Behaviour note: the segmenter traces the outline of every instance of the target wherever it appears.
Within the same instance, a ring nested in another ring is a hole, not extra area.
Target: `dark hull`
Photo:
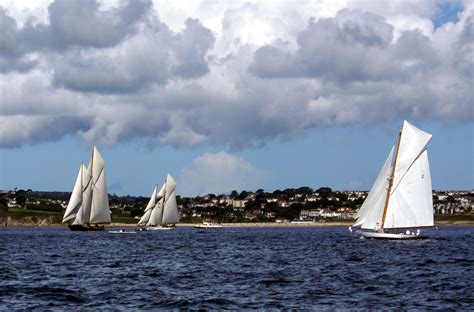
[[[76,225],[70,224],[68,226],[71,231],[102,231],[106,228],[102,225],[98,226],[94,225],[95,226],[89,225]]]

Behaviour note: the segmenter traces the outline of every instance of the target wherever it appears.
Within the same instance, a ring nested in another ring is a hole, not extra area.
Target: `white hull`
[[[148,231],[163,230],[170,230],[174,228],[172,227],[167,227],[157,226],[155,227],[146,227],[147,232]]]
[[[402,240],[419,239],[423,239],[427,238],[427,236],[423,236],[418,233],[409,234],[403,233],[395,233],[379,232],[375,232],[357,231],[356,233],[361,235],[361,238],[372,239],[377,239],[398,240]]]
[[[194,228],[203,229],[221,228],[224,227],[220,224],[216,224],[206,223],[202,223],[204,224],[199,224],[194,226]]]
[[[136,234],[136,232],[134,231],[117,230],[116,230],[112,230],[108,232],[111,234]]]

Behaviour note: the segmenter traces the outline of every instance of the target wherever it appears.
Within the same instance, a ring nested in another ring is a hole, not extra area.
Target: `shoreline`
[[[221,224],[223,228],[275,228],[318,227],[349,227],[354,223],[337,222],[315,223],[270,223],[272,222],[260,223],[253,222],[251,223],[223,223]],[[32,227],[55,228],[67,227],[66,225],[57,223],[49,224],[25,223],[15,222],[15,223],[6,225],[4,224],[0,224],[0,228],[28,228]],[[445,221],[443,222],[437,222],[434,227],[439,227],[474,226],[474,221]],[[112,223],[106,226],[106,228],[114,228],[121,227],[126,228],[137,227],[137,224],[121,223]],[[192,228],[200,223],[180,223],[175,225],[178,228]]]
[[[233,228],[256,227],[262,228],[279,227],[348,227],[354,225],[354,220],[331,220],[333,221],[319,222],[287,222],[283,223],[279,222],[247,222],[221,223],[223,228]],[[18,218],[11,216],[0,216],[0,227],[66,227],[65,224],[60,223],[60,218],[59,220],[53,216],[26,216]],[[435,226],[474,226],[474,220],[470,217],[465,219],[459,218],[452,220],[435,220]],[[136,223],[111,222],[113,223],[105,226],[110,228],[119,227],[137,227]],[[190,228],[202,223],[177,223],[176,227]]]
[[[353,225],[353,222],[324,222],[302,223],[287,223],[265,222],[252,222],[248,223],[220,223],[225,228],[233,228],[256,227],[348,227]],[[474,226],[474,221],[441,221],[435,223],[435,227],[438,226]],[[136,224],[111,223],[109,226],[112,227],[136,227]],[[193,227],[201,223],[180,223],[175,225],[178,227]]]

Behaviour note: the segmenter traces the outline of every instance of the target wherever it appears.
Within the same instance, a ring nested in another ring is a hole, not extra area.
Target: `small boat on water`
[[[201,223],[203,224],[198,224],[194,226],[194,228],[201,229],[210,229],[221,228],[223,227],[222,224],[217,223],[205,222]]]
[[[109,233],[112,234],[135,234],[138,232],[134,231],[129,231],[122,229],[118,230],[110,230]]]
[[[92,151],[91,159],[87,168],[81,163],[74,187],[62,221],[64,223],[68,223],[68,227],[73,231],[103,231],[105,224],[110,224],[111,220],[107,190],[107,186],[105,172],[105,163],[95,145]]]
[[[393,146],[376,180],[362,206],[356,216],[356,223],[348,229],[352,232],[352,227],[361,227],[356,231],[362,238],[375,239],[413,239],[428,238],[421,234],[420,228],[433,227],[434,223],[431,177],[427,151],[426,147],[432,135],[419,129],[405,120],[399,134],[397,144]]]
[[[176,198],[176,182],[169,173],[167,176],[163,185],[159,191],[156,186],[145,209],[143,214],[138,223],[139,226],[146,226],[146,231],[163,230],[170,230],[174,228],[175,224],[179,222],[179,217]]]

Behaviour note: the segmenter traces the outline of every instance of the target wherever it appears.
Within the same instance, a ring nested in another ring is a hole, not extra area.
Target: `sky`
[[[474,3],[469,1],[352,1],[348,0],[296,1],[197,1],[137,0],[131,1],[63,0],[14,1],[0,0],[0,189],[29,189],[47,191],[71,191],[81,162],[88,163],[93,144],[98,147],[105,161],[109,194],[149,196],[155,185],[162,183],[168,171],[177,180],[177,195],[188,196],[263,188],[267,191],[304,186],[315,188],[326,186],[339,190],[369,190],[380,169],[405,119],[434,136],[428,145],[433,188],[437,190],[469,190],[474,188]]]

